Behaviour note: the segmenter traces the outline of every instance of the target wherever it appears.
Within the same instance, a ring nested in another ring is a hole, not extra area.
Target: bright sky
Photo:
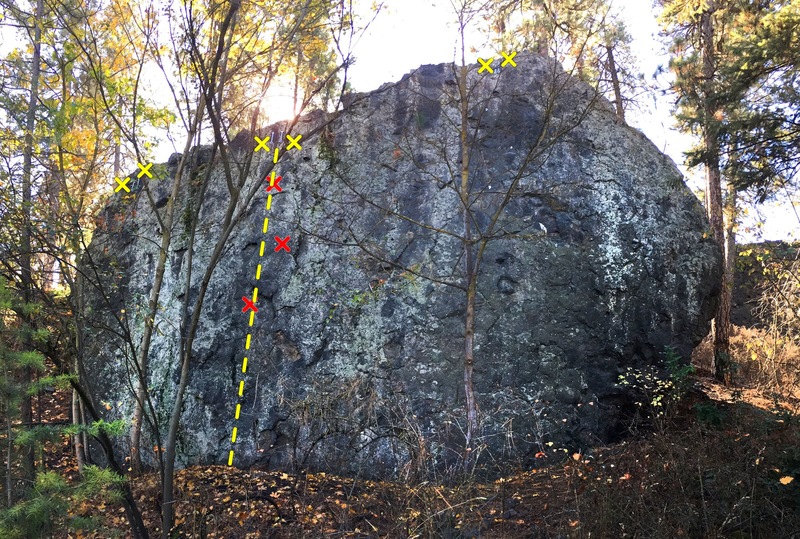
[[[435,64],[454,61],[458,35],[450,0],[425,1],[421,0],[387,0],[388,12],[380,14],[371,27],[368,33],[357,45],[355,53],[357,60],[349,75],[357,91],[368,91],[378,87],[383,83],[399,80],[403,75],[423,64]],[[634,49],[639,56],[644,74],[650,78],[660,63],[666,64],[668,59],[657,39],[658,28],[655,13],[649,6],[648,0],[614,0],[615,11],[621,11],[635,42]],[[678,156],[688,147],[686,141],[668,135],[671,121],[668,101],[662,100],[658,109],[646,118],[631,117],[630,123],[641,128],[660,149],[672,156]],[[467,61],[477,62],[477,58],[495,50],[485,46],[478,37],[472,37],[478,52],[468,57]]]

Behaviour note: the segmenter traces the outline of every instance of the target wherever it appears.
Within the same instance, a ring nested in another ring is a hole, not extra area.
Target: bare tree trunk
[[[614,59],[613,50],[613,46],[606,44],[607,56],[608,59],[607,64],[611,78],[613,90],[615,98],[615,104],[616,116],[619,123],[625,123],[625,116],[622,96],[619,78],[618,69]]]
[[[84,452],[84,461],[88,464],[92,464],[91,454],[88,452],[89,444],[89,437],[88,433],[84,431],[80,435],[80,439]],[[88,424],[87,417],[86,408],[82,400],[80,400],[79,403],[80,420],[81,424],[86,425]]]
[[[20,234],[20,255],[21,289],[24,302],[31,302],[33,298],[32,264],[32,245],[31,241],[32,229],[31,214],[32,196],[31,179],[32,171],[33,133],[35,128],[41,58],[42,21],[44,9],[43,0],[37,0],[34,33],[30,91],[25,131],[22,179],[22,202],[23,222]],[[25,447],[23,451],[23,468],[26,479],[32,481],[35,473],[35,461],[33,447]],[[24,396],[21,407],[21,417],[23,424],[32,424],[32,396]],[[27,386],[32,382],[32,369],[26,366],[23,370],[23,383]],[[23,323],[29,326],[33,321],[31,316],[24,316]],[[23,340],[23,349],[27,350],[30,344],[30,339],[26,337]]]
[[[78,432],[73,437],[73,445],[79,473],[82,477],[85,463],[83,439],[82,433]],[[77,426],[81,425],[81,419],[80,402],[76,391],[73,388],[72,397],[72,417],[73,425]]]
[[[137,358],[138,374],[135,409],[132,420],[131,439],[131,465],[134,474],[142,473],[143,467],[140,449],[140,443],[145,399],[147,398],[147,390],[149,361],[148,356],[158,308],[158,302],[165,272],[166,261],[171,241],[171,229],[173,224],[175,203],[180,185],[180,177],[176,174],[173,183],[173,189],[166,208],[158,262],[156,266],[154,281],[151,289],[139,357]]]
[[[149,539],[149,533],[145,525],[140,511],[132,493],[129,482],[127,480],[122,483],[120,490],[122,501],[130,526],[131,535],[135,539]],[[124,469],[116,459],[112,441],[104,431],[100,430],[95,437],[102,449],[109,466],[120,477],[126,477]],[[94,421],[99,421],[101,418],[91,403],[91,399],[77,381],[71,381],[72,387],[78,394],[88,413]]]
[[[74,317],[76,326],[75,337],[75,355],[73,363],[74,373],[80,381],[83,370],[81,361],[84,356],[83,325],[83,316],[79,315]],[[88,461],[87,457],[88,441],[87,432],[80,428],[73,438],[73,444],[80,475]],[[81,281],[74,279],[70,279],[69,284],[71,288],[71,296],[74,311],[78,313],[85,313],[85,308]],[[79,426],[87,424],[84,407],[77,390],[72,389],[72,406],[73,424]],[[76,241],[73,245],[73,252],[79,252]],[[73,213],[74,218],[77,222],[77,213]],[[78,225],[74,222],[74,228],[78,229]]]
[[[165,271],[166,258],[171,241],[171,229],[174,218],[175,202],[180,184],[179,177],[184,167],[179,166],[173,186],[173,191],[167,206],[158,265],[148,308],[151,318],[146,321],[141,350],[138,360],[140,377],[131,433],[132,466],[136,472],[141,472],[143,467],[141,456],[141,433],[145,399],[147,398],[148,358],[158,301]],[[223,54],[217,60],[220,70],[220,84],[209,98],[212,102],[216,94],[217,103],[210,103],[213,108],[215,104],[220,111],[231,43],[227,43]],[[240,1],[233,1],[229,15],[221,25],[220,36],[220,47],[224,44],[225,34],[234,32]],[[191,142],[198,129],[199,121],[207,104],[206,94],[203,94],[199,102],[192,131],[188,135],[184,157],[189,154]],[[158,447],[159,453],[164,448]]]
[[[461,182],[460,195],[464,220],[465,275],[467,284],[464,347],[464,383],[467,424],[464,465],[466,469],[472,460],[473,442],[479,431],[477,406],[473,382],[474,360],[475,302],[476,286],[477,280],[472,231],[473,225],[471,218],[469,194],[469,168],[470,146],[468,138],[468,123],[469,109],[467,83],[468,69],[465,62],[465,52],[464,35],[462,30],[462,54],[459,81],[459,94],[461,122],[460,131],[461,155]]]
[[[295,78],[293,88],[293,104],[292,115],[294,116],[298,108],[298,97],[300,78],[300,71],[302,60],[302,49],[300,44],[298,41],[297,50],[297,63],[295,71]]]
[[[726,195],[724,213],[725,238],[724,245],[724,266],[722,288],[718,317],[720,321],[717,327],[725,329],[724,338],[719,338],[725,344],[724,353],[729,355],[730,347],[730,336],[731,330],[730,315],[732,303],[735,269],[736,249],[735,224],[737,213],[737,193],[732,183],[726,182]],[[715,361],[715,377],[727,384],[731,384],[731,373],[729,368],[722,368],[730,365],[730,356],[725,356],[726,362]],[[717,336],[715,333],[715,346]]]
[[[174,220],[175,209],[186,159],[188,158],[193,138],[198,129],[205,105],[205,95],[200,98],[192,124],[191,132],[187,136],[187,141],[183,156],[180,161],[173,182],[173,188],[165,209],[161,242],[158,262],[156,266],[154,280],[149,299],[144,328],[137,365],[139,373],[134,414],[132,419],[131,440],[131,463],[134,473],[141,473],[143,466],[140,452],[142,423],[144,410],[144,404],[148,394],[147,384],[149,365],[148,357],[152,338],[163,279],[165,273],[166,261],[171,243],[171,231]],[[163,448],[157,447],[158,452]],[[157,440],[160,445],[162,440]]]
[[[185,393],[189,379],[193,342],[199,323],[205,295],[214,270],[218,262],[231,231],[230,226],[238,202],[241,186],[237,189],[232,186],[228,168],[227,155],[222,151],[222,160],[226,170],[226,177],[231,198],[227,207],[220,234],[199,287],[198,295],[185,336],[181,334],[182,342],[179,382],[169,421],[166,440],[164,444],[164,470],[162,486],[162,539],[169,539],[172,526],[174,522],[174,485],[175,463],[177,452],[177,441]],[[205,90],[202,94],[200,103],[206,107],[215,131],[215,140],[220,147],[223,142],[218,123],[222,106],[221,101],[214,106],[214,94],[222,96],[226,77],[223,71],[220,75],[218,87],[214,88],[214,74],[218,65],[227,55],[230,45],[225,43],[226,36],[233,35],[237,12],[241,5],[240,1],[234,0],[231,4],[230,10],[220,27],[219,48],[211,70],[211,79],[207,81],[209,94],[207,99]],[[198,116],[202,110],[202,106],[198,111]]]
[[[199,287],[198,295],[181,354],[180,377],[175,399],[171,413],[166,441],[164,445],[165,456],[164,477],[162,488],[162,539],[170,539],[170,529],[174,520],[174,480],[175,462],[177,454],[177,440],[185,393],[189,380],[193,343],[199,324],[205,296],[207,292],[213,272],[219,261],[231,232],[231,223],[239,199],[234,197],[232,192],[231,197],[222,226],[222,231],[209,260],[205,273]]]
[[[113,172],[116,178],[120,176],[121,170],[121,133],[118,125],[115,133],[114,148],[114,155]],[[121,94],[118,98],[118,105],[121,111],[122,99]]]
[[[13,503],[12,488],[13,483],[12,478],[13,439],[12,424],[10,415],[10,411],[7,406],[6,411],[6,432],[7,438],[6,453],[5,476],[6,500],[8,508],[12,507]],[[6,379],[6,384],[8,384],[8,375],[7,371],[4,375]]]
[[[227,75],[227,66],[230,53],[230,44],[229,42],[225,48],[225,52],[220,62],[220,74],[219,79],[220,81],[217,90],[217,100],[216,104],[219,110],[221,110],[222,104],[224,85]],[[232,15],[230,21],[230,28],[229,32],[232,34],[234,32],[237,20],[237,11],[235,10]],[[223,39],[222,34],[219,39]]]
[[[466,404],[467,420],[466,453],[465,466],[472,461],[473,441],[479,430],[477,402],[475,396],[473,380],[474,362],[475,305],[477,277],[474,272],[470,273],[466,299],[465,333],[464,348],[465,357],[464,362],[464,384]],[[469,257],[472,262],[473,257],[470,252]],[[470,245],[469,251],[473,250]]]
[[[706,208],[713,235],[724,251],[725,244],[720,165],[720,154],[716,114],[714,81],[716,73],[713,15],[716,8],[714,1],[709,1],[708,6],[701,16],[701,34],[703,55],[704,129],[704,142],[706,153]],[[729,368],[730,300],[725,301],[725,288],[728,283],[733,283],[726,267],[723,273],[722,284],[723,290],[719,308],[712,326],[714,346],[714,371],[716,379],[723,381]]]

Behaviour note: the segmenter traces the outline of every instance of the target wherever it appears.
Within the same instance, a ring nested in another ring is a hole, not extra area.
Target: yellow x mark
[[[137,178],[141,178],[142,176],[146,174],[149,178],[153,177],[149,170],[152,166],[152,163],[143,166],[143,165],[137,162],[137,166],[142,170],[138,173]]]
[[[501,52],[501,53],[505,59],[502,63],[500,67],[505,67],[507,63],[511,63],[512,67],[516,67],[517,65],[513,60],[516,54],[516,51],[515,51],[508,55],[504,52]]]
[[[296,142],[299,141],[301,137],[302,139],[302,135],[298,135],[294,138],[290,135],[286,135],[286,137],[290,142],[289,147],[288,145],[287,150],[289,150],[296,146],[298,150],[302,150],[302,147]]]
[[[269,136],[262,140],[257,136],[253,137],[255,138],[256,142],[258,142],[258,146],[255,148],[254,152],[256,152],[263,148],[264,150],[268,152],[270,151],[266,144],[269,140],[270,138]]]
[[[130,177],[125,178],[124,180],[120,180],[119,178],[115,177],[115,179],[118,185],[114,191],[115,193],[124,188],[125,192],[130,192],[130,188],[126,185],[130,179]]]
[[[489,60],[485,61],[483,59],[479,58],[478,59],[482,66],[477,73],[481,74],[480,73],[485,70],[488,70],[489,73],[493,73],[493,69],[490,67],[492,62],[493,62],[494,58],[490,58]]]

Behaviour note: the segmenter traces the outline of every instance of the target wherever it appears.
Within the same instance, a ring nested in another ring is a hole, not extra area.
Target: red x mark
[[[271,184],[267,186],[266,191],[269,192],[273,187],[277,189],[277,192],[282,192],[282,188],[279,185],[280,182],[282,178],[281,176],[277,176],[275,179],[274,184]]]
[[[275,252],[277,252],[281,250],[281,249],[285,249],[288,252],[290,252],[290,249],[288,245],[288,241],[291,239],[290,236],[288,236],[282,239],[280,237],[276,236],[274,238],[278,244],[275,248]]]
[[[247,312],[248,310],[252,310],[252,311],[257,313],[258,309],[250,299],[244,296],[243,295],[242,299],[245,303],[245,305],[242,309],[242,312]]]

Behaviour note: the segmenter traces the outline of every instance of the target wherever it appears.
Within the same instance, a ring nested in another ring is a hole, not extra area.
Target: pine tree
[[[800,0],[765,3],[763,11],[756,14],[743,14],[741,27],[729,34],[730,61],[723,67],[725,76],[738,82],[733,92],[741,96],[741,106],[730,116],[721,134],[725,144],[729,148],[725,171],[737,189],[754,189],[761,200],[782,190],[789,184],[797,184],[798,163],[800,163],[800,119],[796,104],[800,101],[800,87],[796,84],[800,73],[800,57],[796,54],[800,46]]]
[[[532,50],[556,58],[567,70],[595,87],[614,104],[618,120],[624,123],[626,106],[635,102],[645,86],[631,47],[632,39],[624,23],[612,10],[610,0],[515,0],[497,6],[493,16],[498,37],[496,41],[503,50]]]
[[[675,77],[673,87],[676,97],[676,116],[682,129],[697,136],[701,143],[687,155],[687,165],[692,166],[703,165],[706,177],[705,204],[713,238],[719,243],[724,257],[724,264],[719,307],[712,325],[714,349],[714,376],[721,381],[728,381],[730,374],[730,315],[732,299],[735,255],[735,224],[737,215],[736,188],[729,174],[722,175],[732,150],[726,135],[732,129],[730,119],[738,116],[742,109],[742,101],[746,88],[739,74],[729,68],[734,61],[734,53],[729,44],[729,37],[732,33],[746,31],[760,15],[766,3],[754,3],[737,0],[662,0],[660,21],[666,34],[672,38],[670,67]]]
[[[5,431],[5,482],[6,500],[9,506],[19,497],[19,492],[15,493],[14,469],[15,459],[22,458],[23,474],[20,480],[32,482],[35,472],[35,448],[30,436],[26,434],[33,428],[33,414],[22,405],[31,399],[30,390],[33,384],[33,373],[40,373],[44,371],[44,359],[42,355],[31,348],[34,342],[46,338],[46,332],[35,330],[30,323],[40,310],[40,306],[24,301],[24,291],[19,289],[11,290],[6,279],[0,276],[0,367],[2,374],[0,381],[0,393]]]

